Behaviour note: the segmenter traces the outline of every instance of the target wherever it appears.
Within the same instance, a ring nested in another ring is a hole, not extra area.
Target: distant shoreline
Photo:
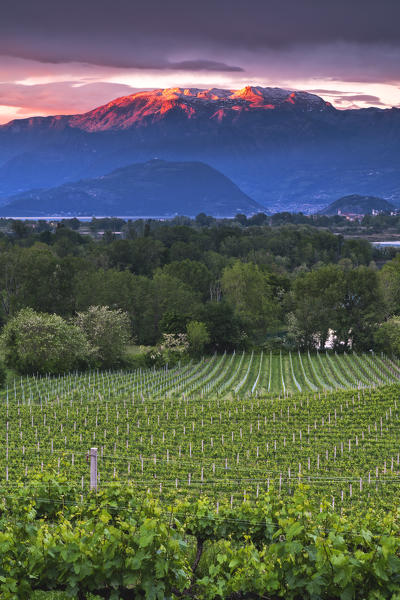
[[[55,216],[0,216],[0,219],[23,220],[39,221],[40,220],[48,221],[65,220],[76,219],[80,221],[90,221],[94,219],[120,219],[128,221],[129,220],[149,219],[164,220],[171,220],[180,215],[160,216],[140,216],[98,215],[85,216],[71,215],[59,215]]]

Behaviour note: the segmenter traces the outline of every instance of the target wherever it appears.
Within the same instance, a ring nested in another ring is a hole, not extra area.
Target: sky
[[[400,107],[400,0],[141,0],[3,0],[0,12],[0,122],[37,115],[82,113],[111,100],[140,90],[169,87],[214,87],[237,89],[249,84],[315,92],[338,108]]]

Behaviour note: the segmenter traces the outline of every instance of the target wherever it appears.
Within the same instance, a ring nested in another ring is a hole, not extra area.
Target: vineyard
[[[36,590],[42,600],[52,600],[51,589],[62,593],[57,598],[88,598],[90,593],[109,599],[138,599],[189,598],[201,600],[252,598],[318,599],[400,598],[400,536],[397,504],[400,490],[400,366],[397,360],[370,355],[279,355],[241,353],[210,357],[172,369],[78,373],[57,377],[23,377],[1,392],[0,417],[0,597],[9,600],[28,600]],[[91,448],[97,448],[97,494],[90,493]]]
[[[58,472],[66,472],[83,495],[89,490],[88,450],[92,447],[98,447],[98,482],[101,489],[116,480],[128,481],[138,489],[150,489],[162,498],[204,494],[217,501],[228,500],[232,506],[246,498],[254,502],[263,492],[273,489],[280,494],[291,494],[299,483],[310,486],[309,495],[317,502],[328,496],[333,506],[344,507],[372,501],[387,505],[396,500],[400,481],[399,414],[399,389],[400,365],[393,359],[367,355],[261,355],[240,353],[213,357],[173,369],[128,372],[72,374],[57,378],[23,378],[1,393],[0,438],[4,444],[0,459],[0,485],[10,490],[21,478],[28,482],[32,474],[52,467]]]

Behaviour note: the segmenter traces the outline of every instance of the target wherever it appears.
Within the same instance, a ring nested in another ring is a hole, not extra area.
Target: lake
[[[378,247],[400,247],[400,241],[381,241],[377,242],[371,242],[372,245]]]

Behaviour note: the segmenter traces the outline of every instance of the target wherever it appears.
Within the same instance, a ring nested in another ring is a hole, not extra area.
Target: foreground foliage
[[[292,600],[325,598],[345,600],[355,598],[375,599],[400,599],[400,548],[399,511],[381,513],[371,507],[363,517],[351,514],[337,514],[325,503],[315,512],[307,499],[307,489],[298,489],[293,497],[282,500],[272,493],[259,499],[253,507],[247,501],[233,509],[223,502],[218,509],[204,496],[194,500],[175,500],[168,505],[162,504],[149,494],[139,494],[127,485],[114,484],[97,494],[80,497],[65,479],[45,475],[32,480],[28,486],[18,487],[2,500],[0,522],[0,594],[5,600],[29,598],[34,590],[63,591],[70,597],[85,598],[89,592],[105,598],[145,598],[150,600],[168,598],[197,598],[206,600],[249,597]]]
[[[397,361],[375,356],[224,354],[172,369],[125,372],[95,372],[58,377],[22,378],[0,393],[0,437],[4,450],[0,455],[0,599],[25,600],[37,592],[51,592],[82,600],[92,594],[108,599],[279,600],[360,600],[400,600],[400,523],[399,384],[378,385],[397,380],[400,369]],[[92,446],[98,446],[98,493],[88,491],[87,450]],[[267,392],[268,384],[281,390],[280,397]]]

